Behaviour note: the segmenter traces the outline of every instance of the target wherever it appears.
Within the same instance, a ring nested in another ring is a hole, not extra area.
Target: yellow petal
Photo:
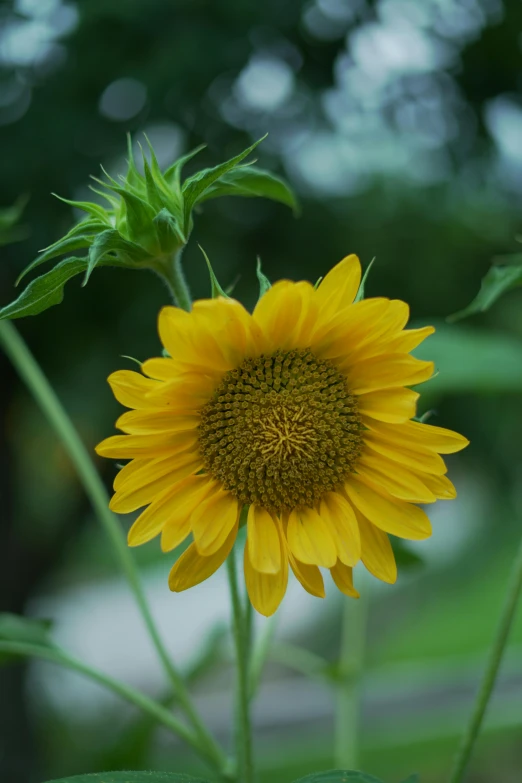
[[[330,572],[334,582],[339,590],[344,594],[350,597],[359,598],[360,596],[359,592],[353,587],[353,577],[352,568],[338,561],[337,561],[336,565],[330,569]]]
[[[288,578],[288,560],[284,555],[282,543],[280,540],[280,555],[281,569],[276,573],[263,573],[256,570],[251,563],[249,552],[249,547],[245,545],[244,558],[244,570],[246,586],[249,598],[256,611],[265,616],[270,616],[275,613],[283,598],[286,591]]]
[[[316,298],[319,305],[322,321],[327,322],[340,311],[352,304],[358,291],[361,280],[361,266],[357,255],[351,254],[342,260],[330,270],[321,282],[316,292]]]
[[[186,487],[182,496],[178,491],[178,499],[177,504],[164,526],[161,533],[161,548],[164,553],[170,551],[180,545],[191,530],[192,522],[192,515],[202,501],[219,490],[219,483],[209,480],[208,476],[198,475],[189,478],[194,482],[193,487]],[[200,480],[196,483],[196,479]]]
[[[297,559],[306,564],[328,567],[333,566],[337,558],[337,551],[334,539],[327,524],[314,509],[305,507],[291,511],[289,518],[287,530],[287,539],[290,550]]]
[[[457,452],[465,448],[469,443],[468,439],[456,432],[447,429],[432,425],[412,421],[401,425],[401,430],[412,442],[428,447],[441,454],[448,454]]]
[[[158,329],[161,341],[174,361],[190,367],[202,367],[209,371],[226,371],[232,369],[233,365],[228,361],[221,347],[215,337],[210,326],[194,312],[188,313],[173,307],[164,307],[160,312],[158,320]]]
[[[220,549],[232,529],[237,523],[240,510],[237,499],[229,492],[222,490],[212,495],[200,504],[192,517],[192,531],[194,538],[194,542],[200,554],[206,556],[210,556]]]
[[[360,361],[353,365],[345,364],[340,365],[341,369],[346,372],[351,393],[356,394],[363,394],[371,391],[418,384],[427,380],[433,375],[434,367],[433,362],[427,362],[416,359],[406,354],[387,354]]]
[[[360,343],[374,327],[374,324],[384,317],[389,307],[389,300],[385,298],[373,298],[360,301],[338,312],[335,318],[325,324],[319,323],[311,344],[314,351],[320,358],[332,358],[343,357],[352,350],[355,350]]]
[[[427,538],[431,535],[431,524],[424,511],[415,505],[389,497],[385,497],[362,481],[351,476],[345,485],[345,489],[351,502],[370,522],[385,532],[407,539],[420,540]]]
[[[172,456],[165,460],[155,460],[136,472],[122,484],[112,497],[109,506],[116,513],[128,513],[150,503],[165,490],[171,487],[179,481],[199,471],[202,467],[202,460],[198,453],[189,450]]]
[[[416,404],[420,395],[411,389],[398,387],[379,391],[369,392],[358,396],[358,408],[360,413],[381,421],[391,423],[401,423],[413,418],[416,414]]]
[[[267,339],[269,350],[284,349],[296,347],[296,338],[303,320],[306,316],[306,309],[311,299],[312,286],[308,283],[294,283],[286,280],[282,280],[273,285],[261,298],[254,309],[253,318],[260,327]]]
[[[289,553],[288,555],[291,568],[296,578],[307,592],[316,597],[325,598],[325,593],[324,582],[321,572],[317,566],[302,563],[296,559]]]
[[[372,524],[359,513],[357,511],[357,518],[361,535],[362,555],[362,561],[369,572],[382,581],[392,584],[396,582],[397,576],[397,568],[394,553],[388,535]]]
[[[113,487],[116,492],[129,478],[147,465],[154,461],[149,459],[135,459],[132,460],[122,468],[119,471],[116,475],[113,481]],[[164,459],[161,456],[159,460]]]
[[[265,351],[266,343],[262,331],[249,312],[235,299],[219,297],[212,299],[200,300],[194,303],[194,312],[201,321],[206,322],[230,361],[236,364],[241,362],[246,356],[254,357]]]
[[[275,574],[281,570],[281,545],[278,525],[268,511],[261,507],[253,504],[249,508],[247,522],[247,543],[250,561],[255,570],[262,573]]]
[[[421,477],[398,463],[390,460],[367,449],[359,458],[356,467],[356,473],[379,491],[379,487],[398,499],[416,503],[434,503],[437,497],[430,491]]]
[[[181,592],[202,582],[211,576],[219,568],[229,555],[235,541],[238,529],[236,525],[231,531],[221,548],[211,555],[207,557],[200,555],[195,544],[191,544],[188,548],[179,558],[171,570],[169,576],[169,588],[175,592]]]
[[[162,385],[160,381],[154,380],[147,378],[136,372],[127,370],[121,370],[113,373],[107,379],[115,398],[123,405],[129,408],[138,409],[154,407],[154,403],[146,397],[150,392],[158,390]]]
[[[399,335],[392,337],[386,344],[386,350],[392,352],[403,352],[408,353],[418,346],[418,345],[435,332],[435,328],[432,326],[427,326],[421,328],[401,331]]]
[[[124,432],[133,435],[137,435],[141,434],[145,435],[162,434],[172,432],[180,432],[188,430],[196,430],[199,425],[201,420],[199,414],[192,414],[185,412],[179,412],[172,410],[165,410],[143,411],[132,410],[121,415],[118,419],[115,426]]]
[[[175,451],[182,451],[194,446],[197,441],[197,431],[186,431],[162,435],[117,435],[109,437],[96,446],[96,453],[103,457],[120,459],[149,458],[164,456]]]
[[[424,448],[415,446],[411,449],[406,448],[403,441],[399,440],[395,442],[392,436],[387,435],[383,437],[382,433],[377,431],[368,430],[364,432],[364,441],[366,446],[370,448],[376,453],[384,455],[394,461],[413,469],[436,475],[442,475],[446,473],[447,469],[443,459],[439,455],[434,452]]]
[[[453,499],[457,497],[457,492],[451,481],[445,476],[438,476],[423,474],[422,479],[433,493],[437,499]]]
[[[353,508],[348,501],[337,492],[330,492],[325,494],[321,503],[320,512],[321,518],[327,522],[336,544],[337,556],[345,565],[354,566],[359,561],[361,550],[360,536],[357,522]]]
[[[401,300],[390,300],[386,309],[368,327],[364,334],[358,334],[358,340],[351,345],[347,352],[347,359],[352,363],[385,353],[394,353],[392,349],[388,348],[388,344],[393,336],[399,334],[409,319],[409,306]]]
[[[150,378],[165,381],[173,381],[180,375],[180,365],[171,358],[169,357],[156,357],[147,360],[140,365],[143,373]]]
[[[158,495],[150,505],[136,520],[130,529],[128,535],[128,542],[130,546],[137,546],[147,542],[160,533],[166,525],[183,526],[204,495],[212,490],[213,485],[206,475],[191,476],[180,481]]]

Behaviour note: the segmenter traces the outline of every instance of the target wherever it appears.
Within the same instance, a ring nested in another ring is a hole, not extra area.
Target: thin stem
[[[469,724],[463,737],[460,749],[457,755],[449,783],[460,783],[464,780],[473,749],[481,728],[485,713],[492,694],[506,645],[516,612],[518,602],[522,592],[522,542],[515,560],[508,585],[497,633],[490,651],[486,667],[473,709]]]
[[[227,567],[233,614],[233,629],[236,654],[236,671],[237,675],[236,690],[236,748],[240,778],[240,783],[253,783],[253,773],[251,731],[249,707],[248,640],[245,612],[241,604],[237,573],[235,549],[233,549],[227,560]]]
[[[201,739],[209,748],[220,766],[224,766],[226,762],[224,755],[196,712],[182,678],[168,655],[150,612],[134,561],[126,544],[124,536],[116,517],[108,508],[109,499],[105,488],[81,439],[55,392],[14,326],[9,321],[1,321],[0,326],[0,343],[64,445],[74,465],[86,493],[110,541],[134,596],[153,644],[182,707],[194,726]]]
[[[277,615],[273,615],[267,620],[263,629],[255,643],[251,647],[249,674],[249,696],[251,700],[255,697],[259,688],[264,666],[268,658],[272,641],[274,636],[277,621],[276,619]]]
[[[355,601],[350,598],[344,598],[341,638],[341,646],[338,670],[337,700],[335,738],[335,753],[336,767],[344,769],[356,769],[358,761],[358,745],[361,679],[363,666],[366,632],[367,598],[367,589],[359,600]]]
[[[157,270],[167,284],[176,305],[185,310],[190,311],[191,307],[191,295],[186,281],[181,262],[183,248],[180,248],[177,252],[166,258],[164,262],[159,266]]]
[[[214,760],[208,756],[208,750],[198,739],[195,733],[165,708],[141,692],[122,682],[114,679],[108,675],[78,660],[61,650],[28,643],[0,641],[0,652],[10,654],[43,659],[78,672],[97,682],[135,705],[179,736],[208,760],[214,767]]]

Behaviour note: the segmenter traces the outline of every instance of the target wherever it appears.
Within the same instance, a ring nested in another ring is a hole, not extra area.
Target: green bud
[[[105,205],[84,201],[60,200],[86,213],[85,217],[63,237],[44,250],[21,274],[17,283],[27,274],[42,264],[70,253],[74,254],[31,283],[16,301],[0,310],[0,318],[14,318],[39,312],[62,300],[64,279],[83,272],[85,286],[95,268],[101,265],[133,269],[149,269],[167,278],[166,270],[187,243],[193,227],[193,211],[196,206],[210,199],[222,196],[261,196],[288,205],[296,212],[298,203],[287,184],[272,174],[242,162],[255,149],[262,139],[231,159],[212,168],[203,169],[181,182],[183,166],[204,148],[200,147],[175,161],[162,172],[150,141],[146,138],[149,160],[140,145],[143,162],[143,174],[137,169],[129,136],[127,173],[115,179],[102,168],[104,178],[93,178],[92,191],[104,199]],[[217,282],[213,279],[213,292],[218,291]],[[83,250],[86,255],[78,257],[77,252]],[[37,292],[40,300],[34,300]]]

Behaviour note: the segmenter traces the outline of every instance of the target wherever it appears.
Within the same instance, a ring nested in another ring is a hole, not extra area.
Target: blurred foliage
[[[298,191],[303,213],[296,220],[282,204],[229,198],[206,202],[184,257],[188,279],[195,297],[210,295],[207,268],[196,243],[205,247],[219,282],[250,307],[257,300],[256,258],[269,281],[288,276],[315,281],[348,252],[357,252],[365,268],[375,256],[365,293],[408,300],[413,321],[438,325],[417,355],[435,359],[439,375],[423,390],[420,413],[431,411],[430,422],[459,429],[471,439],[471,448],[449,464],[459,491],[458,514],[443,508],[434,525],[445,533],[419,551],[426,564],[401,572],[398,585],[375,594],[369,622],[369,657],[361,766],[394,783],[418,768],[425,783],[444,780],[481,660],[494,628],[515,537],[519,534],[522,359],[522,289],[512,279],[522,212],[519,147],[522,5],[518,0],[410,4],[381,0],[244,3],[240,0],[89,0],[80,4],[15,0],[0,4],[0,134],[2,155],[0,305],[13,300],[15,279],[40,250],[63,236],[80,216],[49,196],[54,191],[75,202],[87,199],[89,175],[98,175],[100,162],[114,178],[124,171],[125,133],[148,133],[161,164],[203,143],[201,166],[232,156],[269,131],[259,153],[259,166],[287,176]],[[2,609],[21,614],[38,595],[113,576],[113,564],[66,456],[1,356],[0,489],[4,543],[0,557]],[[154,315],[169,297],[159,280],[104,267],[84,290],[72,281],[63,305],[20,323],[24,335],[90,447],[110,432],[119,409],[104,380],[111,371],[128,365],[122,354],[144,359],[159,351]],[[27,688],[23,669],[1,669],[1,780],[28,783],[104,767],[112,757],[115,766],[173,767],[203,774],[191,757],[151,736],[152,727],[122,723],[120,708],[108,708],[100,725],[87,714],[67,714],[37,690]],[[518,783],[522,761],[520,749],[519,651],[522,629],[519,620],[505,666],[506,685],[491,706],[491,718],[470,777],[474,783]],[[331,719],[320,715],[296,727],[278,727],[259,736],[260,781],[284,783],[331,764]],[[338,640],[338,605],[326,602],[324,614],[299,642],[320,660],[333,660]],[[451,327],[444,319],[470,305],[485,277],[488,289],[474,305],[475,318]],[[23,214],[24,230],[14,228],[12,206],[23,192],[31,195]],[[406,67],[404,54],[430,51],[436,52],[429,66]],[[165,561],[153,544],[136,553],[144,568]],[[223,666],[218,663],[197,688],[217,687]],[[269,675],[277,680],[288,668],[272,661]],[[146,739],[124,754],[133,730]],[[389,26],[408,38],[389,41]],[[114,468],[99,463],[109,483]],[[500,290],[506,291],[494,307],[488,307]],[[199,167],[188,162],[189,177]]]

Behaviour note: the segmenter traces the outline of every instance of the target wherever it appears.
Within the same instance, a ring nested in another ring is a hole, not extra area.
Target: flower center
[[[348,391],[346,380],[331,362],[317,359],[309,349],[276,352],[272,355],[246,360],[236,369],[226,374],[209,403],[202,409],[199,430],[199,443],[206,469],[244,504],[256,503],[276,513],[302,505],[313,506],[320,501],[324,493],[342,485],[348,473],[353,471],[361,449],[361,426],[356,398]]]

